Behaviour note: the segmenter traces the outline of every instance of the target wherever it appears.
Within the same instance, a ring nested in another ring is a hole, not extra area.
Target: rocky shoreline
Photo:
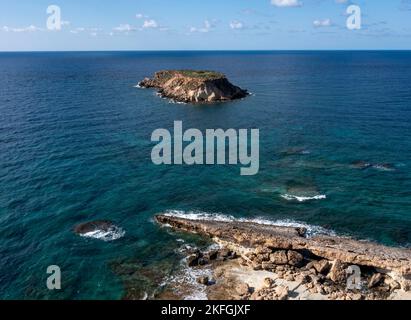
[[[225,75],[217,72],[211,71],[181,70],[167,70],[156,72],[152,79],[146,78],[137,85],[143,88],[157,88],[160,96],[171,99],[178,102],[189,103],[207,103],[228,101],[243,98],[248,95],[247,91],[235,86],[229,82]]]
[[[219,249],[214,249],[203,252],[197,249],[187,250],[186,265],[194,270],[201,270],[206,268],[211,271],[210,275],[197,277],[197,282],[203,285],[208,299],[261,300],[333,300],[337,299],[350,300],[411,299],[411,249],[393,248],[366,241],[359,241],[348,238],[322,235],[307,237],[305,228],[284,227],[237,221],[194,220],[165,215],[159,215],[154,218],[158,223],[178,231],[193,233],[209,238],[219,245]],[[158,298],[169,298],[172,288]],[[174,296],[175,299],[184,299],[184,296]],[[177,286],[185,287],[182,280]],[[360,277],[355,277],[359,271]]]

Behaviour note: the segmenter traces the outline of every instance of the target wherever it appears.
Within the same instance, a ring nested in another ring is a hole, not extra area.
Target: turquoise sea
[[[279,223],[300,223],[310,226],[313,232],[331,232],[395,246],[411,246],[411,51],[286,52],[210,52],[124,52],[0,53],[0,299],[117,299],[150,295],[181,267],[179,250],[182,242],[205,245],[201,240],[181,234],[175,234],[154,224],[152,218],[157,213],[171,212],[223,217],[262,219]],[[174,120],[182,120],[184,128],[212,129],[221,128],[258,128],[260,132],[260,172],[254,176],[240,176],[240,166],[155,166],[151,161],[151,133],[158,128],[172,129]],[[213,105],[174,104],[157,96],[153,90],[135,88],[137,82],[161,69],[205,69],[221,71],[235,84],[249,90],[253,94],[243,100]],[[113,241],[78,236],[72,232],[76,224],[97,219],[109,219],[126,233]],[[58,265],[62,271],[62,290],[50,291],[46,286],[48,265]]]

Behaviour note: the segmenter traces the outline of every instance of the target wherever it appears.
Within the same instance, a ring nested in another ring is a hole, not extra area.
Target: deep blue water
[[[290,220],[324,227],[337,233],[372,240],[391,245],[410,246],[411,235],[411,52],[107,52],[103,53],[0,53],[0,298],[52,299],[120,299],[132,286],[138,292],[155,288],[163,276],[178,268],[179,257],[175,253],[178,236],[157,227],[151,220],[154,214],[171,210],[192,211],[241,217],[262,217],[272,220]],[[240,176],[238,166],[154,166],[151,161],[151,132],[158,128],[172,128],[174,120],[182,120],[184,128],[260,128],[260,173],[254,176]],[[210,69],[225,72],[231,81],[254,94],[243,100],[209,106],[173,104],[156,96],[154,91],[134,88],[138,81],[159,69]],[[71,230],[77,223],[96,219],[110,219],[127,232],[123,238],[110,242],[76,236]],[[62,268],[62,291],[49,291],[46,287],[46,267],[53,264]],[[301,202],[283,199],[284,194],[302,196],[326,195],[326,199]],[[363,170],[351,166],[355,161],[365,161],[375,165],[388,163],[390,171],[373,166]]]

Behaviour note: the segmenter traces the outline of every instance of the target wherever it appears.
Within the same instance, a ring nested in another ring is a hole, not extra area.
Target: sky
[[[117,50],[337,50],[392,49],[411,49],[411,0],[212,0],[51,0],[0,0],[0,51],[68,51]],[[348,30],[346,22],[349,16],[346,9],[351,5],[356,5],[361,11],[361,29]],[[53,4],[60,9],[60,30],[49,30],[47,22],[53,14],[46,11]]]

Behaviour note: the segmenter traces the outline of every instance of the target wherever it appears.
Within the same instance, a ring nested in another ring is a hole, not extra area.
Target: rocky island
[[[196,269],[209,268],[212,273],[208,276],[201,276],[196,280],[204,286],[208,299],[265,300],[314,300],[360,300],[411,299],[411,249],[389,247],[367,241],[360,241],[349,238],[325,235],[307,235],[304,228],[287,227],[254,223],[245,221],[221,221],[188,219],[164,214],[155,216],[157,222],[174,230],[192,233],[211,239],[220,247],[216,250],[201,251],[197,249],[190,249],[187,253],[186,263],[188,267]],[[177,286],[184,287],[184,281],[179,281]],[[174,287],[169,292],[175,292],[180,290]],[[170,293],[164,297],[157,298],[170,298]]]
[[[243,98],[247,96],[248,92],[230,83],[225,75],[221,73],[212,71],[180,70],[167,70],[156,72],[152,79],[146,78],[137,85],[143,88],[156,88],[161,96],[178,102],[191,103],[207,103],[228,101]]]

